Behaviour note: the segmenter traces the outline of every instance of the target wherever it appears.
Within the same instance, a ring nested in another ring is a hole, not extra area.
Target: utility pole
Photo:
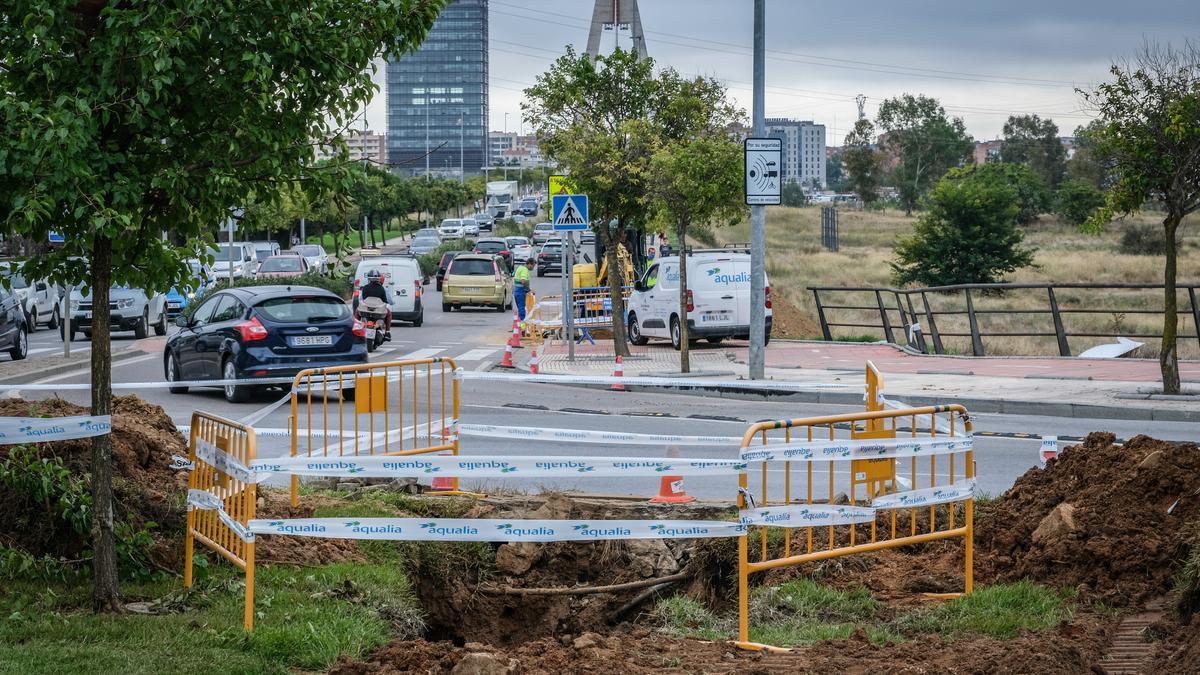
[[[299,229],[300,231],[300,240],[301,244],[306,243],[306,232],[305,209],[301,210]],[[301,165],[300,175],[301,189],[303,191],[303,186],[302,184],[304,179],[303,170],[303,166]]]
[[[760,205],[751,206],[751,294],[749,368],[749,378],[763,380],[765,356],[764,352],[766,311],[765,304],[765,207]],[[753,87],[753,137],[765,136],[765,0],[754,0]]]
[[[465,134],[465,111],[461,112],[458,120],[460,129],[460,184],[465,183],[465,164],[464,160]]]
[[[368,179],[367,173],[368,165],[367,149],[366,142],[368,120],[367,122],[366,111],[364,108],[363,115],[363,127],[362,136],[360,139],[360,150],[362,155],[364,172],[363,176],[364,184]],[[363,207],[362,239],[364,249],[367,245],[368,239],[368,218],[365,205]]]

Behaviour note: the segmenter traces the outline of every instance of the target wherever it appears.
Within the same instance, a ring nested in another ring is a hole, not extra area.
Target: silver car
[[[441,241],[434,237],[418,237],[413,240],[409,250],[410,254],[414,256],[423,255],[432,252],[441,245]]]
[[[533,255],[533,248],[528,239],[520,236],[511,236],[505,238],[509,250],[511,251],[514,263],[518,264],[523,263]]]
[[[43,281],[37,281],[30,283],[20,274],[11,273],[11,268],[5,266],[2,272],[7,279],[7,284],[13,295],[20,303],[25,316],[27,329],[31,332],[36,330],[39,324],[44,324],[53,329],[57,328],[60,322],[59,297],[58,287]]]
[[[160,293],[149,297],[143,290],[124,286],[113,286],[110,290],[109,304],[110,332],[133,331],[137,339],[148,337],[150,328],[153,327],[155,334],[161,336],[167,334],[168,324],[166,297]],[[82,332],[85,338],[91,338],[95,310],[90,292],[86,295],[77,290],[72,293],[70,298],[71,332],[70,339],[74,339],[76,331]],[[65,325],[60,330],[66,340]]]

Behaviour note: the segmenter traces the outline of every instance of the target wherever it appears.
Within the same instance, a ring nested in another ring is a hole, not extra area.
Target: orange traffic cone
[[[529,363],[530,371],[531,374],[539,374],[539,358],[536,349],[537,348],[533,349]]]
[[[618,355],[617,354],[613,377],[618,378],[623,378],[624,374],[623,371],[623,361],[622,356]],[[611,391],[627,391],[625,387],[622,383],[618,382],[613,384],[610,388]]]
[[[695,501],[695,497],[686,494],[683,483],[683,477],[676,475],[666,475],[661,478],[659,495],[648,500],[652,503],[687,503]],[[668,459],[678,457],[680,452],[674,446],[668,448],[667,455]]]
[[[512,335],[507,344],[512,347],[517,348],[521,348],[521,333],[518,321],[514,316]]]
[[[504,368],[514,368],[511,343],[507,343],[505,347],[505,351],[502,362],[499,365]]]

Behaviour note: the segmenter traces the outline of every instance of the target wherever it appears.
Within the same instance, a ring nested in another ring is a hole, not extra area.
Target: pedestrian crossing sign
[[[555,231],[576,231],[587,230],[589,221],[588,214],[588,195],[570,194],[557,194],[552,196],[552,223]]]

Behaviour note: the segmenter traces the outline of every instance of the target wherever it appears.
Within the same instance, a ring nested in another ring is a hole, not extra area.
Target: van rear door
[[[689,285],[693,290],[693,303],[695,308],[692,317],[694,324],[701,327],[720,328],[747,324],[749,320],[747,308],[749,300],[749,261],[733,257],[717,257],[698,260],[689,271]]]

